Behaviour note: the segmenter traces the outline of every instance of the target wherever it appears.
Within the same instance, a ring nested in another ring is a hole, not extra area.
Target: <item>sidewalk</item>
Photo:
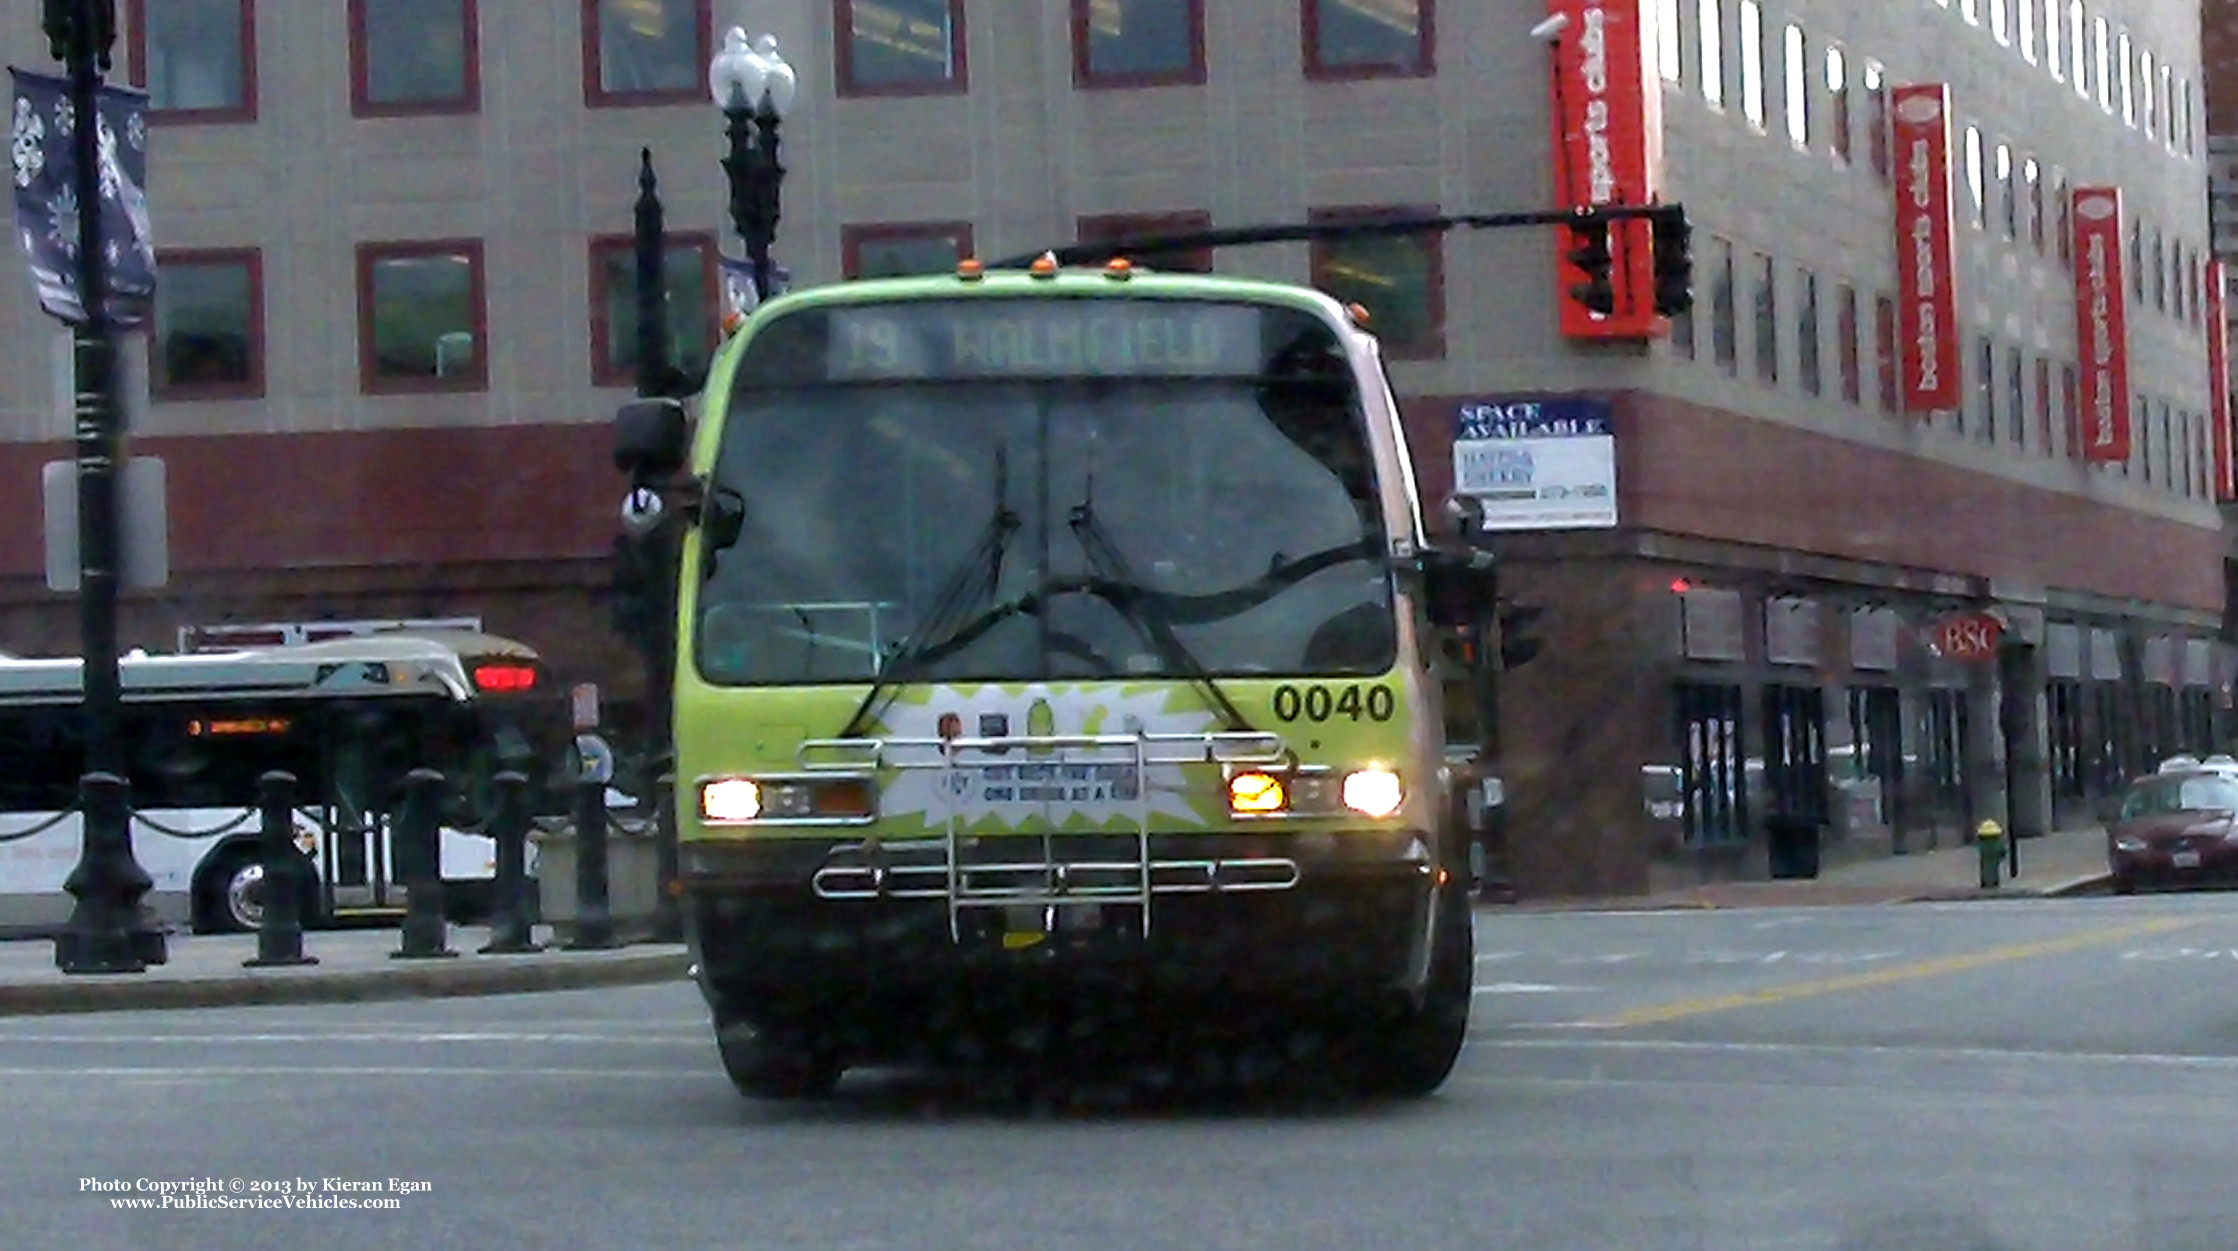
[[[573,951],[555,947],[528,954],[482,955],[477,949],[489,940],[487,928],[452,926],[446,944],[456,957],[398,959],[400,932],[396,927],[307,932],[302,950],[319,964],[245,969],[242,963],[258,954],[256,935],[170,935],[167,962],[140,973],[65,974],[56,968],[52,940],[24,939],[0,942],[0,1016],[162,1008],[345,1002],[533,992],[676,981],[685,978],[689,957],[679,944],[638,944],[597,951]],[[549,933],[539,926],[537,941],[550,942]]]
[[[2105,834],[2101,826],[2090,825],[2019,840],[2020,874],[2011,875],[2008,860],[2000,864],[2000,888],[1980,887],[1980,860],[1973,844],[1829,865],[1816,878],[1717,882],[1644,896],[1580,899],[1532,899],[1487,907],[1523,910],[1581,910],[1711,908],[1876,904],[1987,898],[2046,898],[2081,893],[2103,885],[2108,876]]]

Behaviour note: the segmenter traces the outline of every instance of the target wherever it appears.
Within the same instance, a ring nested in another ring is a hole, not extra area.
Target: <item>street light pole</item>
[[[115,0],[46,0],[43,25],[53,55],[67,66],[70,89],[77,231],[75,277],[82,315],[73,327],[80,579],[84,759],[81,856],[64,885],[76,901],[66,929],[56,940],[56,965],[65,973],[139,972],[164,958],[163,935],[142,923],[140,902],[153,883],[134,857],[130,836],[130,813],[119,727],[121,698],[117,617],[121,565],[116,487],[121,447],[103,234],[99,131],[100,91],[116,36]]]
[[[728,182],[730,215],[746,254],[756,304],[768,300],[774,292],[771,250],[780,216],[781,186],[786,171],[779,160],[779,127],[797,86],[796,72],[780,55],[774,35],[757,36],[750,48],[742,28],[732,27],[709,69],[710,90],[726,118],[727,156],[720,161]]]

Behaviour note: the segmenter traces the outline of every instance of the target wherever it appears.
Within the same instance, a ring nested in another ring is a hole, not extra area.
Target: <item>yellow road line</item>
[[[1584,1023],[1589,1027],[1618,1028],[1659,1023],[1732,1010],[1973,970],[1993,965],[2084,948],[2205,923],[2203,918],[2177,918],[2092,930],[2053,939],[2010,945],[1866,972],[1799,982],[1759,990],[1692,999],[1630,1010],[1606,1019]]]

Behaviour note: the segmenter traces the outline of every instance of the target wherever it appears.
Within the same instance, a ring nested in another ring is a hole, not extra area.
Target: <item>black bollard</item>
[[[651,941],[662,943],[682,943],[685,939],[682,909],[677,821],[674,804],[675,790],[673,773],[663,773],[655,783],[656,845],[656,894],[650,928]]]
[[[595,950],[620,946],[615,937],[609,897],[608,848],[608,822],[603,783],[579,775],[576,780],[574,816],[576,863],[577,911],[572,938],[566,946],[571,950]]]
[[[520,772],[508,770],[495,775],[497,806],[489,822],[496,859],[490,941],[478,949],[482,954],[517,954],[543,951],[543,946],[533,940],[527,904],[526,849],[529,818],[526,794],[528,780]]]
[[[263,908],[258,928],[258,955],[243,962],[245,968],[317,964],[317,959],[304,954],[300,907],[307,865],[297,853],[292,838],[293,797],[297,779],[286,771],[272,770],[261,775],[259,782]]]
[[[446,782],[441,772],[421,767],[407,774],[404,805],[392,828],[393,862],[401,866],[408,899],[399,949],[391,954],[393,958],[440,958],[459,954],[447,946],[447,923],[443,910],[440,857],[441,810]]]

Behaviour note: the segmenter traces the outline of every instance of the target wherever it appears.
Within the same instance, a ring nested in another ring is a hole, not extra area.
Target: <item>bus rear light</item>
[[[1253,770],[1238,773],[1227,780],[1228,802],[1231,813],[1238,815],[1264,815],[1282,812],[1288,807],[1288,798],[1283,782],[1271,773]]]
[[[506,663],[476,665],[471,672],[472,680],[477,690],[486,693],[516,693],[531,690],[536,684],[537,676],[535,668],[529,665]]]

